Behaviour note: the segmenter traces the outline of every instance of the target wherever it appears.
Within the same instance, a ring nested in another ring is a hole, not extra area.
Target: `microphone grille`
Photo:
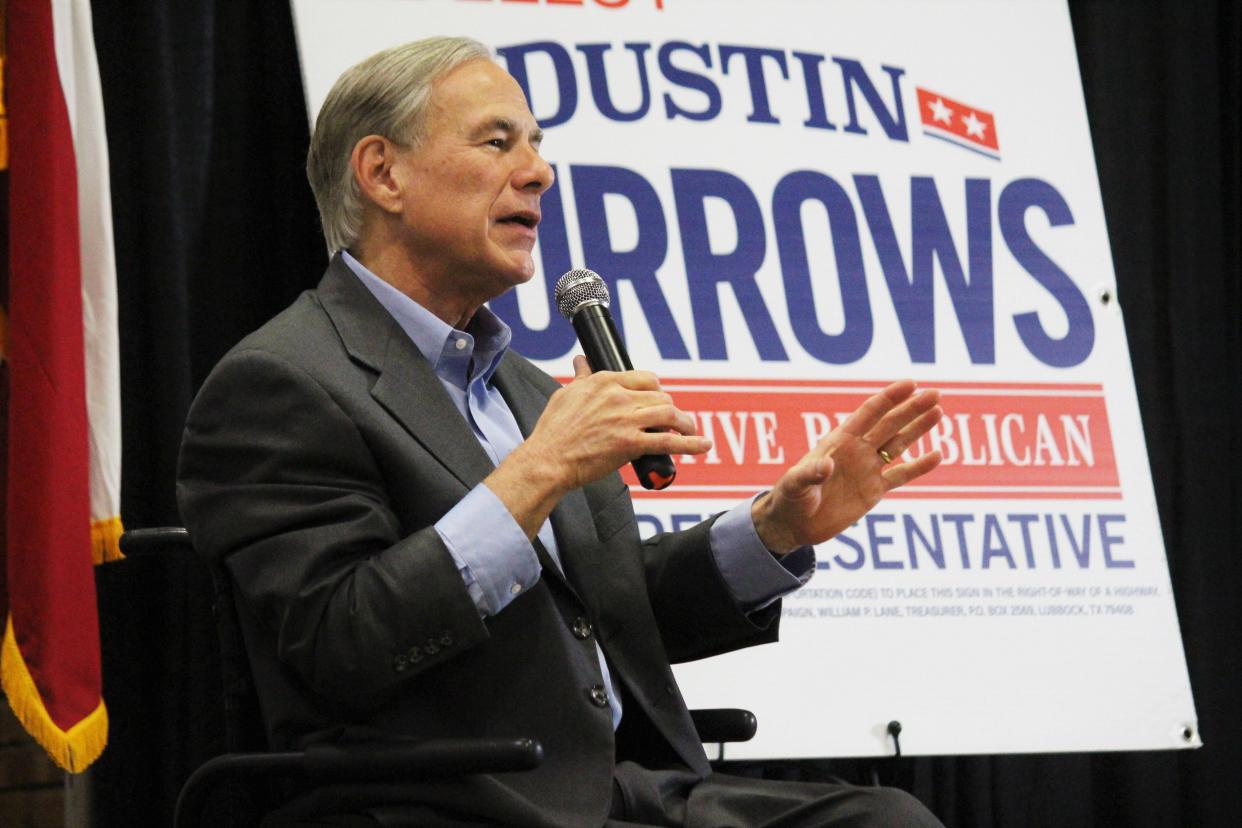
[[[610,306],[610,298],[606,283],[597,273],[588,269],[576,269],[565,273],[559,279],[555,287],[554,294],[560,314],[567,320],[571,320],[575,312],[585,304],[591,303],[600,304],[606,308]]]

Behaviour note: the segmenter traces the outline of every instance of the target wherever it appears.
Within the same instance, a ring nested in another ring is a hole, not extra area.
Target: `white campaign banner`
[[[311,119],[340,71],[376,50],[434,34],[466,34],[488,43],[525,90],[546,132],[544,155],[556,168],[557,184],[544,198],[536,278],[491,305],[514,328],[514,347],[558,376],[568,376],[576,343],[548,296],[559,274],[587,266],[606,278],[634,364],[654,370],[717,447],[705,458],[680,458],[678,481],[663,493],[634,492],[644,532],[682,528],[762,489],[870,392],[901,376],[943,389],[946,419],[911,455],[939,448],[944,465],[817,550],[818,570],[808,587],[784,600],[781,643],[677,667],[692,706],[748,706],[761,721],[755,741],[729,748],[734,759],[891,754],[887,723],[901,721],[903,753],[942,754],[1176,748],[1200,744],[1148,466],[1067,9],[1061,0],[807,2],[763,0],[293,0]]]

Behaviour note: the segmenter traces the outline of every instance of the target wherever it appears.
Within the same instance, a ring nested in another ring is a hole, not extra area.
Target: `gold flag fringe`
[[[18,646],[17,646],[11,615],[7,620],[2,644],[0,648],[0,683],[17,718],[34,739],[44,748],[55,763],[67,772],[78,773],[84,770],[100,756],[107,744],[108,720],[106,708],[101,698],[98,706],[86,717],[66,731],[59,728],[50,717]]]
[[[119,516],[115,516],[95,521],[91,525],[92,560],[95,565],[124,559],[119,543],[123,530],[122,522]]]

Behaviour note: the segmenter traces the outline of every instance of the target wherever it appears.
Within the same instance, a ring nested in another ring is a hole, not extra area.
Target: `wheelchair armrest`
[[[318,743],[308,746],[305,751],[240,753],[223,754],[210,759],[192,773],[181,789],[174,812],[174,827],[194,825],[187,815],[197,818],[204,806],[207,794],[225,779],[241,777],[252,779],[276,776],[303,777],[322,783],[387,782],[434,778],[474,773],[493,773],[531,770],[541,764],[544,750],[538,741],[526,738],[508,739],[433,739],[406,742],[362,743]]]
[[[169,546],[182,546],[189,550],[191,545],[189,533],[185,528],[172,526],[127,530],[122,533],[119,543],[122,553],[128,557],[135,556],[139,557],[164,554]]]
[[[486,738],[454,739],[441,738],[407,742],[359,743],[317,743],[308,746],[304,754],[304,772],[310,779],[326,782],[374,781],[379,782],[473,774],[531,770],[540,765],[543,758],[542,746],[538,741],[528,738],[508,739]]]
[[[757,731],[757,719],[751,711],[732,708],[718,708],[714,709],[696,709],[689,712],[702,743],[742,742],[751,740]]]

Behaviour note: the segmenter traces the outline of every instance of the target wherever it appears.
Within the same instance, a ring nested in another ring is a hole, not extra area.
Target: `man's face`
[[[459,66],[434,82],[426,113],[423,142],[415,149],[400,152],[392,173],[404,184],[401,215],[405,230],[402,244],[428,288],[460,294],[482,302],[530,279],[534,273],[533,250],[540,213],[540,196],[553,182],[552,168],[537,154],[542,133],[528,108],[523,93],[513,78],[490,60],[475,60]]]

